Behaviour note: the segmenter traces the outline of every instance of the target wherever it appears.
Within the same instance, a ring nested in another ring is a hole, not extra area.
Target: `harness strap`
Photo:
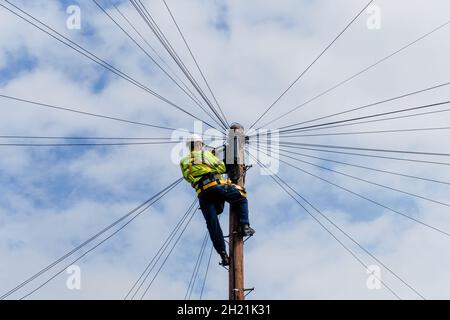
[[[200,187],[196,190],[197,194],[199,194],[204,191],[210,188],[218,185],[229,184],[227,180],[222,179],[218,179],[208,183]]]
[[[215,186],[220,185],[230,185],[237,189],[240,192],[241,196],[246,198],[247,197],[247,193],[245,189],[245,188],[235,184],[232,184],[230,180],[225,180],[221,178],[207,183],[197,188],[196,192],[199,194],[208,189]]]

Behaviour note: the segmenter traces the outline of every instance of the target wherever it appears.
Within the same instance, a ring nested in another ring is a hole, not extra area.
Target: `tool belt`
[[[231,182],[232,181],[223,179],[221,175],[217,174],[212,174],[208,175],[204,178],[200,180],[197,184],[193,186],[196,190],[197,194],[199,194],[208,189],[215,186],[220,185],[231,185],[237,189],[241,194],[243,197],[247,197],[247,194],[245,188],[239,186],[231,183]]]
[[[207,175],[194,185],[193,186],[196,190],[198,194],[212,187],[223,184],[229,184],[228,180],[223,179],[221,175],[217,174],[210,174],[208,175]]]

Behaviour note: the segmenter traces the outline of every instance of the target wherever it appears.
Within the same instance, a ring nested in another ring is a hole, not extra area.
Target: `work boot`
[[[246,224],[242,226],[241,225],[240,231],[240,235],[244,237],[247,236],[252,236],[255,232],[256,231],[247,224]]]
[[[225,252],[227,251],[222,251],[220,254],[222,260],[220,264],[221,265],[225,267],[225,266],[229,266],[229,258],[227,253]]]

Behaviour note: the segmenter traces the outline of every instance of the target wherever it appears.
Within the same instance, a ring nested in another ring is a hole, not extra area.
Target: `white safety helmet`
[[[187,138],[186,145],[188,149],[191,149],[192,144],[199,142],[203,144],[203,138],[199,135],[194,133],[188,139]]]

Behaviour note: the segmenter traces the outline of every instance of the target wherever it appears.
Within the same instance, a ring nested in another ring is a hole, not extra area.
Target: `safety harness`
[[[227,179],[223,179],[221,175],[213,174],[212,173],[210,177],[206,177],[198,182],[194,187],[196,190],[197,194],[200,194],[210,188],[214,187],[218,185],[228,185],[232,186],[238,190],[243,197],[247,197],[247,194],[246,189],[238,185],[232,183],[231,180]]]
[[[216,174],[212,174],[208,175],[199,181],[194,187],[196,190],[198,194],[212,187],[219,185],[227,185],[232,183],[230,182],[232,181],[223,179],[221,175]]]
[[[230,179],[225,179],[219,174],[210,173],[206,175],[202,179],[195,184],[191,185],[196,189],[197,194],[200,194],[208,189],[218,185],[230,185],[237,189],[243,197],[247,197],[246,189],[238,185],[232,183]],[[192,166],[195,161],[195,157],[192,156],[190,160],[189,170],[189,174],[192,175]],[[202,151],[201,155],[202,157],[202,161],[201,165],[206,165],[205,162],[204,152]]]

